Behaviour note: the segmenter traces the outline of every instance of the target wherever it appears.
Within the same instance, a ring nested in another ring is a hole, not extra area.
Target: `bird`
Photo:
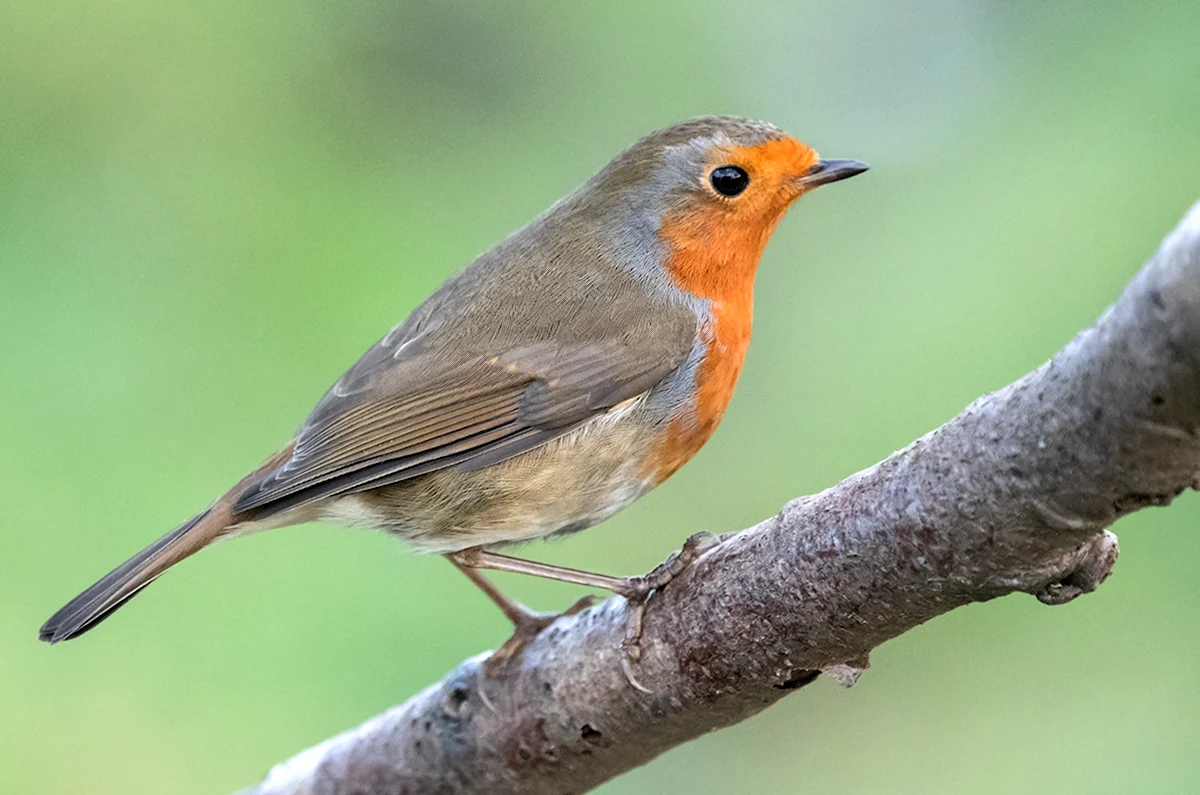
[[[643,136],[574,191],[454,275],[372,347],[324,394],[292,440],[205,509],[118,566],[61,608],[40,628],[39,639],[57,644],[93,628],[175,565],[218,540],[314,521],[380,530],[402,539],[419,552],[443,555],[470,578],[513,621],[515,639],[539,633],[549,620],[502,593],[481,571],[515,572],[609,590],[635,600],[666,584],[701,544],[692,540],[670,561],[644,577],[615,577],[531,561],[496,551],[517,542],[576,532],[604,521],[666,480],[698,452],[716,429],[735,388],[751,336],[754,280],[762,252],[781,217],[803,194],[868,170],[859,160],[822,159],[812,148],[770,124],[732,116],[708,116],[685,121]]]

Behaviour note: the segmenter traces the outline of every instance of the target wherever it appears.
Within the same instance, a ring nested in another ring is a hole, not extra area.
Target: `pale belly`
[[[477,471],[446,469],[383,488],[338,498],[316,507],[320,519],[338,524],[384,530],[400,536],[422,552],[444,553],[477,546],[494,546],[580,530],[605,520],[643,495],[660,482],[644,469],[657,434],[649,428],[637,405],[621,408],[539,448]]]

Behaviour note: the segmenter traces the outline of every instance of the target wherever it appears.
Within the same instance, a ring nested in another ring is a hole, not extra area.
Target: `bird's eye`
[[[720,194],[727,197],[734,197],[742,193],[748,185],[750,180],[748,174],[742,168],[732,165],[724,165],[713,170],[710,175],[710,182],[713,188]]]

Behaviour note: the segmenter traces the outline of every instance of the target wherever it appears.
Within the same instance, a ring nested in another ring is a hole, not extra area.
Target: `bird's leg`
[[[623,595],[631,578],[616,577],[522,559],[488,551],[480,547],[474,547],[451,553],[446,556],[461,569],[487,569],[534,576],[561,582],[602,589]]]
[[[698,557],[718,542],[708,533],[697,533],[687,539],[682,548],[646,575],[631,577],[614,577],[507,556],[475,547],[445,555],[448,559],[470,577],[513,620],[517,630],[510,642],[523,638],[509,656],[557,617],[552,615],[534,613],[501,593],[475,569],[488,569],[529,575],[557,581],[608,590],[624,597],[634,609],[622,645],[626,658],[623,662],[625,673],[635,687],[644,690],[632,677],[628,662],[640,659],[641,652],[639,642],[642,634],[645,605],[651,593],[662,588],[681,573]],[[582,600],[565,613],[572,614],[586,606]]]
[[[459,563],[452,555],[446,555],[447,559],[485,593],[513,624],[518,627],[527,624],[540,622],[542,615],[509,597],[497,588],[493,583],[477,570]]]
[[[543,613],[534,611],[503,593],[486,577],[474,567],[459,561],[456,556],[460,553],[452,553],[444,556],[461,571],[494,602],[514,626],[513,635],[489,658],[488,665],[493,667],[502,663],[516,654],[528,642],[559,617],[559,614]],[[586,608],[595,600],[590,596],[585,596],[561,615],[572,615]]]

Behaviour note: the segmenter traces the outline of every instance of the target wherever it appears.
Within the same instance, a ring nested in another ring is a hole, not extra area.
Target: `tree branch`
[[[244,795],[581,793],[699,735],[745,720],[825,671],[848,683],[867,665],[867,652],[885,641],[956,607],[1020,591],[1057,605],[1098,587],[1117,557],[1117,538],[1103,529],[1125,514],[1150,505],[1164,505],[1196,482],[1200,464],[1200,207],[1198,203],[1105,314],[1048,362],[1011,385],[976,401],[950,422],[882,462],[817,495],[797,499],[758,526],[727,536],[647,604],[641,659],[631,669],[649,693],[633,688],[621,671],[621,647],[630,608],[618,597],[555,623],[501,670],[486,673],[483,654],[463,662],[444,679],[403,704],[274,768],[264,782]]]

